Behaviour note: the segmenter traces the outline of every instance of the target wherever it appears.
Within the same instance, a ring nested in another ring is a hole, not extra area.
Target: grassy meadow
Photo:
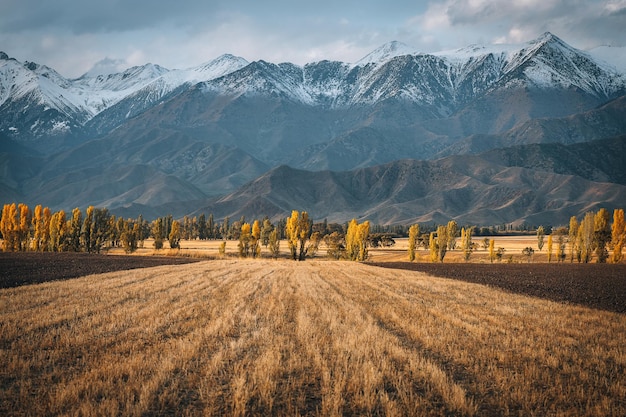
[[[383,269],[364,264],[336,261],[241,260],[228,258],[185,265],[165,266],[88,276],[76,279],[0,290],[0,415],[150,416],[155,415],[499,415],[626,416],[626,315],[506,293],[486,286],[436,278],[417,272]]]

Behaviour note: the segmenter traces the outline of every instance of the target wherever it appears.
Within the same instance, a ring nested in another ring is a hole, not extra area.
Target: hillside
[[[571,46],[550,32],[519,45],[478,45],[451,51],[423,55],[400,43],[385,44],[356,63],[321,61],[301,65],[252,61],[226,54],[192,69],[167,69],[151,63],[114,74],[89,73],[70,81],[45,65],[18,61],[0,52],[0,204],[16,200],[68,210],[93,204],[104,205],[124,216],[173,214],[180,217],[203,206],[225,215],[247,214],[279,216],[292,208],[307,208],[317,216],[345,220],[355,217],[387,222],[456,218],[479,222],[554,221],[554,216],[580,214],[589,207],[622,205],[620,186],[624,185],[623,159],[616,159],[612,146],[600,146],[607,154],[591,152],[584,143],[626,136],[626,76],[622,70]],[[405,171],[406,160],[422,161],[416,178],[395,184],[384,193],[377,193],[375,176],[383,172],[391,179]],[[547,183],[571,184],[571,190],[546,190],[539,197],[539,178],[548,172]],[[280,174],[283,164],[294,168],[293,177],[283,181]],[[489,153],[466,161],[440,158]],[[600,191],[591,201],[583,201],[592,187]],[[480,172],[498,174],[506,179],[492,180]],[[580,148],[561,148],[579,142]],[[550,175],[574,176],[568,179]]]
[[[454,218],[461,224],[490,224],[527,222],[531,224],[562,224],[573,215],[579,216],[590,210],[597,210],[600,206],[610,210],[626,205],[626,185],[595,181],[576,175],[558,158],[549,158],[546,153],[542,166],[529,168],[492,162],[494,155],[478,156],[456,156],[433,161],[403,160],[377,166],[342,172],[326,171],[315,172],[299,170],[284,166],[274,169],[235,192],[215,201],[197,212],[212,212],[219,217],[228,215],[234,218],[244,215],[249,218],[265,214],[277,219],[285,216],[294,208],[310,212],[317,218],[340,222],[353,218],[384,224],[399,223],[442,223]],[[585,167],[580,167],[579,174],[601,175],[600,171],[583,172]],[[560,173],[549,171],[550,166],[562,168]],[[515,149],[509,154],[510,160],[521,150]],[[623,160],[623,152],[615,158]],[[506,161],[502,155],[495,158]]]

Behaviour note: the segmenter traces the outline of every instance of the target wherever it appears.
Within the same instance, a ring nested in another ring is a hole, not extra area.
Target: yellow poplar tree
[[[61,210],[54,213],[52,216],[50,223],[50,241],[49,243],[50,251],[54,252],[58,252],[62,249],[63,241],[65,237],[66,220],[66,216],[65,211]]]
[[[602,208],[594,215],[594,227],[593,246],[596,252],[597,258],[597,262],[601,263],[605,263],[608,257],[607,245],[611,239],[610,214],[606,209]]]
[[[429,244],[430,258],[432,263],[436,263],[438,260],[438,248],[437,241],[435,237],[435,232],[431,232],[429,236]]]
[[[312,222],[309,220],[308,213],[304,211],[300,214],[297,210],[293,210],[291,216],[287,220],[285,228],[285,232],[292,259],[302,261],[306,258],[307,252],[306,243],[310,237]]]
[[[419,224],[415,224],[409,228],[408,249],[408,253],[409,261],[412,262],[416,259],[416,252],[417,242],[419,235]]]
[[[472,251],[473,253],[472,241],[472,237],[473,227],[469,227],[466,229],[462,227],[461,234],[461,243],[465,261],[469,261]]]
[[[170,243],[170,248],[175,249],[179,249],[180,247],[180,242],[182,234],[181,225],[179,221],[175,220],[172,223],[170,233],[168,237],[169,245]]]
[[[32,222],[34,233],[33,235],[32,246],[31,245],[33,251],[40,251],[42,248],[42,239],[44,223],[43,214],[43,208],[41,205],[37,205],[34,210]]]
[[[249,223],[243,223],[241,227],[241,233],[240,233],[238,246],[239,252],[240,257],[248,257],[250,252],[250,243],[252,239],[251,232],[251,227]]]
[[[611,261],[614,263],[619,263],[623,258],[622,251],[626,238],[626,226],[623,209],[615,209],[614,211],[612,229],[612,238],[613,252]]]
[[[18,247],[20,251],[24,251],[28,250],[30,236],[31,212],[29,208],[26,204],[19,204],[18,208],[20,216],[19,220],[18,235]]]
[[[548,235],[547,247],[548,257],[548,262],[550,263],[552,259],[553,240],[552,235],[551,233],[550,235]]]
[[[3,208],[2,215],[0,222],[0,231],[2,232],[3,240],[3,251],[8,252],[15,251],[19,248],[18,233],[17,207],[15,203],[10,204],[5,204]]]
[[[261,252],[260,242],[261,236],[261,229],[259,221],[255,220],[253,223],[251,231],[251,251],[253,258],[259,257]]]
[[[570,262],[574,262],[573,261],[575,257],[578,253],[578,231],[579,225],[576,217],[572,216],[570,219],[569,226],[568,238],[570,249]],[[579,261],[580,263],[580,258]]]
[[[496,258],[495,244],[495,240],[494,239],[490,239],[489,242],[489,254],[490,262],[493,263],[493,262]]]
[[[43,227],[41,239],[41,250],[45,250],[43,251],[49,250],[50,242],[50,230],[52,218],[52,214],[51,210],[47,206],[43,210]]]

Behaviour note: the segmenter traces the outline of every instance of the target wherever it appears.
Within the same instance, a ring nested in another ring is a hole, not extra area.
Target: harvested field
[[[379,268],[364,264],[327,261],[220,260],[107,273],[74,279],[0,290],[0,415],[331,415],[626,415],[626,315],[514,294],[487,286],[429,276],[421,272]]]

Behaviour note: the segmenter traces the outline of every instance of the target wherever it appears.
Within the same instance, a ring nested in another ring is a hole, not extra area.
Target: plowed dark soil
[[[136,256],[94,254],[82,253],[50,253],[24,252],[10,253],[0,252],[0,288],[7,288],[50,281],[74,278],[94,274],[163,265],[182,264],[198,261],[194,259],[178,257]]]
[[[560,302],[571,303],[614,312],[626,313],[626,264],[581,264],[575,263],[551,264],[541,263],[519,264],[496,264],[444,263],[440,264],[426,263],[390,262],[372,264],[381,267],[421,271],[435,276],[488,285],[506,290],[513,293],[518,293]]]

